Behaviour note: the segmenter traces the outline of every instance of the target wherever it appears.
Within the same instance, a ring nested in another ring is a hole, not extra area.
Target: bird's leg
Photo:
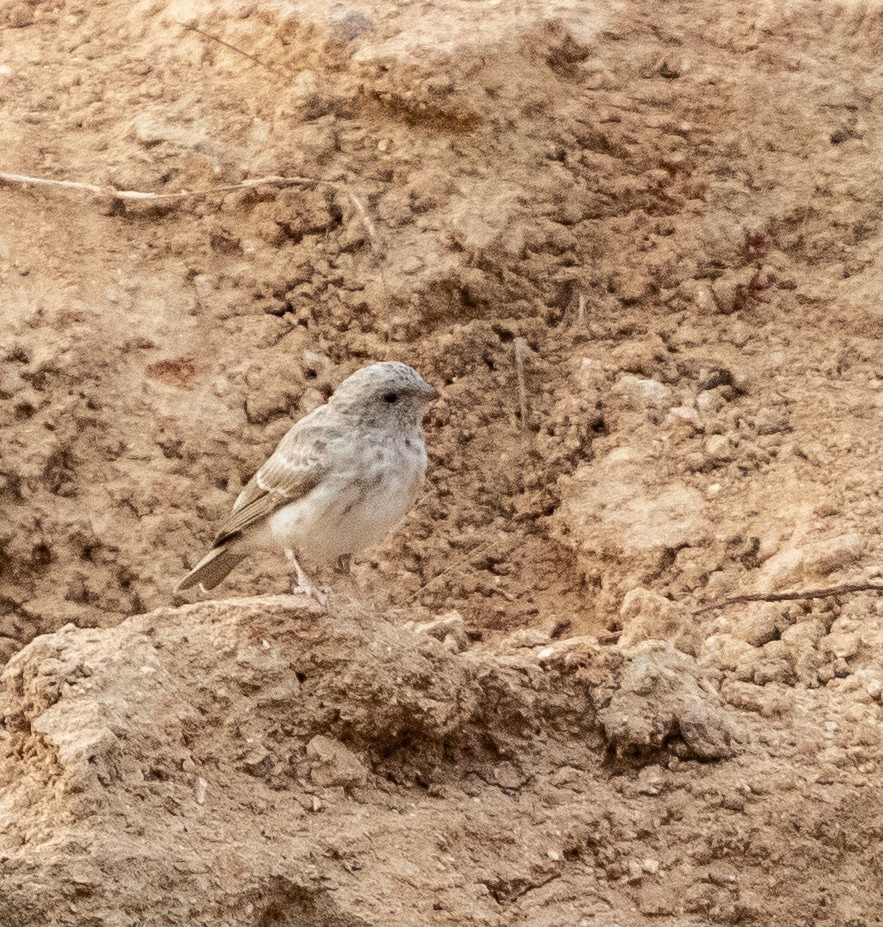
[[[343,554],[337,560],[334,567],[335,572],[341,576],[343,581],[350,587],[350,594],[357,600],[361,593],[360,588],[351,569],[352,565],[352,554]]]
[[[325,608],[328,603],[328,594],[313,583],[303,569],[297,558],[296,552],[292,549],[287,549],[285,553],[293,574],[292,592],[300,592],[312,598]]]

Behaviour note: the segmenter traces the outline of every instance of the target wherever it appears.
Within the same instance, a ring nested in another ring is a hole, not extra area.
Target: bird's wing
[[[319,483],[327,471],[326,450],[329,435],[324,434],[327,430],[320,421],[313,422],[303,419],[288,432],[273,453],[244,488],[235,502],[232,513],[222,526],[214,542],[215,547],[250,527],[282,507],[304,496]]]

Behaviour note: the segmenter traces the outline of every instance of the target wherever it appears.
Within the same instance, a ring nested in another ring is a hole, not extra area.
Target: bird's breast
[[[413,503],[425,472],[426,454],[421,440],[418,446],[409,447],[403,442],[363,446],[355,459],[328,475],[303,498],[281,509],[271,517],[269,527],[276,544],[295,548],[307,561],[326,562],[382,542],[404,516]]]

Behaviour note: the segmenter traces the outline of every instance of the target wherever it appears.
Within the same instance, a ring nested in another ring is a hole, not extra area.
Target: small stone
[[[728,671],[734,671],[755,648],[746,642],[726,633],[710,635],[703,644],[701,653],[703,662],[709,662],[721,670]]]
[[[694,402],[699,415],[707,419],[713,416],[726,404],[726,400],[718,390],[701,391]]]
[[[446,644],[447,649],[457,648],[451,652],[461,652],[469,645],[463,617],[459,612],[452,610],[435,619],[429,621],[416,623],[413,627],[414,632],[420,634],[426,634]],[[547,634],[540,643],[549,642]]]
[[[705,441],[705,451],[707,456],[714,462],[725,462],[733,459],[733,448],[729,438],[723,435],[712,435]]]
[[[673,408],[668,412],[666,423],[672,425],[688,425],[690,431],[697,431],[701,429],[698,413],[695,409],[685,405],[681,405]]]
[[[612,388],[612,393],[623,397],[632,408],[643,410],[648,409],[664,409],[672,404],[672,396],[671,389],[658,381],[651,379],[644,379],[626,374]]]
[[[506,789],[515,790],[520,788],[527,782],[528,778],[515,764],[508,762],[502,762],[494,769],[494,778],[500,787]]]
[[[756,412],[755,417],[755,428],[758,434],[763,435],[767,435],[784,432],[790,429],[789,420],[786,414],[774,409],[763,407]]]
[[[820,647],[822,651],[830,653],[835,657],[839,659],[847,659],[857,654],[861,643],[861,639],[859,633],[839,633],[835,632],[828,635],[821,640]]]
[[[539,629],[521,628],[506,637],[500,642],[500,649],[505,651],[523,649],[531,649],[549,644],[550,638],[548,633]]]
[[[872,699],[879,700],[883,691],[883,683],[878,679],[870,679],[866,685],[866,690],[868,694]]]
[[[819,576],[825,576],[857,561],[861,556],[863,546],[861,536],[855,531],[809,545],[803,549],[803,564],[805,572]]]
[[[637,790],[639,794],[654,795],[659,795],[665,785],[665,778],[661,767],[657,764],[651,764],[640,769],[637,778],[638,785]]]
[[[578,636],[558,641],[536,652],[536,661],[542,665],[561,666],[578,665],[597,656],[601,652],[601,648],[596,637],[590,636]]]
[[[308,744],[306,749],[307,757],[314,761],[310,773],[311,782],[321,787],[341,786],[345,787],[363,784],[367,778],[367,772],[363,764],[354,753],[337,740],[321,735],[316,735]]]
[[[244,767],[251,773],[255,775],[261,774],[268,768],[271,756],[269,752],[263,746],[258,746],[249,752],[246,756],[243,762]]]
[[[810,619],[793,625],[785,629],[781,634],[781,638],[791,650],[799,650],[816,647],[825,635],[825,627],[819,619]]]
[[[796,657],[794,665],[794,672],[798,681],[810,688],[814,688],[818,685],[820,672],[825,663],[825,659],[817,650],[811,648],[799,651]]]
[[[325,403],[325,398],[319,390],[312,388],[306,390],[300,399],[298,406],[300,410],[303,414],[307,414]]]
[[[579,387],[584,391],[591,392],[602,389],[607,386],[607,378],[603,366],[600,361],[592,358],[586,357],[582,358],[576,374],[576,379]]]
[[[733,629],[733,636],[755,647],[761,647],[777,638],[778,609],[770,603],[764,603],[758,606],[752,606],[750,610],[743,618],[738,621]]]

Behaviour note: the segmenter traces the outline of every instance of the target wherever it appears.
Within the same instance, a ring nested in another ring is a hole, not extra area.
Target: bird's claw
[[[331,595],[331,589],[327,587],[320,587],[308,580],[305,582],[300,580],[292,585],[292,592],[295,594],[301,594],[311,598],[324,608],[328,607],[329,602]]]

